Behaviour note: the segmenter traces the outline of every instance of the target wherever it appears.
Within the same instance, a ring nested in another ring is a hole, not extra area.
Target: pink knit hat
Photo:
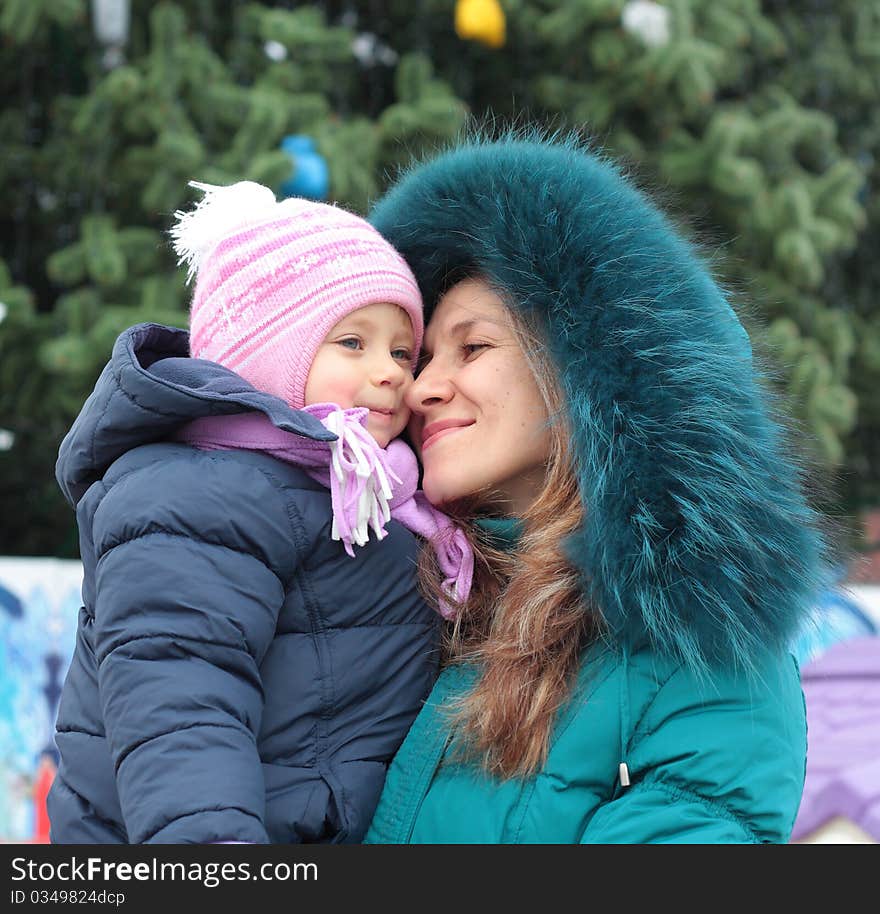
[[[295,408],[303,408],[306,382],[315,354],[332,327],[349,313],[372,303],[398,304],[411,318],[415,339],[413,358],[417,357],[423,333],[422,299],[414,276],[399,253],[365,220],[339,207],[300,198],[290,198],[277,202],[271,190],[253,182],[241,182],[225,188],[190,182],[205,195],[191,212],[176,212],[177,224],[170,230],[176,252],[196,281],[190,316],[190,355],[216,362],[240,374],[255,387],[278,396]]]

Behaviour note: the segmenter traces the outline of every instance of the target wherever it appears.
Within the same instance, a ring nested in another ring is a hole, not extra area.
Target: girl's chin
[[[391,434],[387,428],[381,429],[375,427],[368,421],[365,428],[381,448],[386,448],[390,442],[395,436]]]
[[[365,428],[376,441],[380,447],[387,448],[391,441],[399,437],[403,434],[403,429],[398,429],[394,427],[389,428],[387,424],[378,423],[374,423],[368,418]]]

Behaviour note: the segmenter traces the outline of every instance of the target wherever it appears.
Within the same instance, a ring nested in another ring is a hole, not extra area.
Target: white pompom
[[[174,215],[177,222],[169,231],[179,264],[188,264],[187,282],[191,281],[207,254],[223,239],[242,229],[270,218],[275,212],[278,205],[273,192],[268,188],[254,182],[245,181],[227,186],[218,186],[192,181],[189,185],[204,192],[204,196],[191,211],[176,211]]]

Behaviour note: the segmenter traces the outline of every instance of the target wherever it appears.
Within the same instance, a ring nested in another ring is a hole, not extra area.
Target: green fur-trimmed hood
[[[405,173],[371,212],[370,220],[407,259],[419,282],[428,311],[456,278],[476,271],[506,291],[509,300],[543,324],[565,397],[586,521],[567,546],[615,641],[630,646],[646,640],[696,666],[719,662],[749,665],[760,650],[788,645],[825,578],[824,545],[817,518],[802,494],[798,467],[786,449],[755,367],[747,336],[723,294],[695,254],[660,211],[606,159],[583,148],[574,138],[512,133],[498,139],[472,138]]]

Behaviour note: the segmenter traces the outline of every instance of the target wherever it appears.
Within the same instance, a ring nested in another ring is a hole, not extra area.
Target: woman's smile
[[[428,448],[441,438],[455,432],[460,431],[475,424],[475,420],[461,419],[452,419],[439,420],[432,422],[423,429],[421,447],[423,453]]]

